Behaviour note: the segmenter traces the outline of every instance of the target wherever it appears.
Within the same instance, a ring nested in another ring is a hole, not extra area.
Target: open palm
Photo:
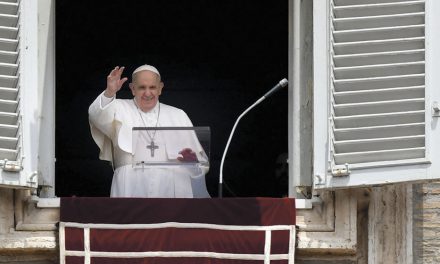
[[[108,97],[112,97],[121,89],[122,85],[126,82],[128,78],[126,77],[125,77],[121,79],[121,76],[123,72],[125,67],[122,67],[116,66],[110,73],[107,77],[107,87],[105,92],[105,96]]]

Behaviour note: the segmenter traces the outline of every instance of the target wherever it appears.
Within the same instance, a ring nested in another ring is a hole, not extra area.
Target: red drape
[[[245,263],[249,264],[258,263],[269,263],[293,263],[295,224],[295,200],[287,198],[235,198],[209,199],[119,198],[61,198],[60,233],[60,258],[68,264],[79,263],[155,263],[159,264],[166,263]]]

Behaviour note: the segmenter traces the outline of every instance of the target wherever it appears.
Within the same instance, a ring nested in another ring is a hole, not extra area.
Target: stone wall
[[[420,184],[414,185],[414,213],[413,217],[414,225],[414,237],[413,244],[414,264],[429,264],[440,263],[440,182],[434,182],[426,184]]]
[[[43,230],[46,229],[53,229],[54,219],[59,218],[57,215],[57,209],[45,209],[37,208],[36,203],[29,201],[29,197],[25,191],[0,188],[0,263],[21,264],[21,263],[40,264],[49,264],[58,263],[58,251],[56,247],[57,233],[55,230]],[[17,222],[21,222],[21,227],[27,231],[20,231],[16,229]],[[35,225],[33,220],[37,220]]]

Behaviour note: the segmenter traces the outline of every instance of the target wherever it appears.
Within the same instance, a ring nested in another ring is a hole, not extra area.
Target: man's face
[[[154,108],[157,103],[163,87],[163,82],[161,82],[160,78],[157,74],[150,71],[140,71],[135,74],[133,78],[133,83],[130,83],[130,88],[135,99],[137,104],[141,110],[145,112],[149,111]]]

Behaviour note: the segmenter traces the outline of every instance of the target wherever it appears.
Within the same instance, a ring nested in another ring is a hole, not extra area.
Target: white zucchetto
[[[153,66],[145,64],[145,65],[140,66],[133,71],[132,76],[133,76],[138,72],[148,70],[146,71],[150,71],[156,73],[160,78],[160,74],[158,70]]]

